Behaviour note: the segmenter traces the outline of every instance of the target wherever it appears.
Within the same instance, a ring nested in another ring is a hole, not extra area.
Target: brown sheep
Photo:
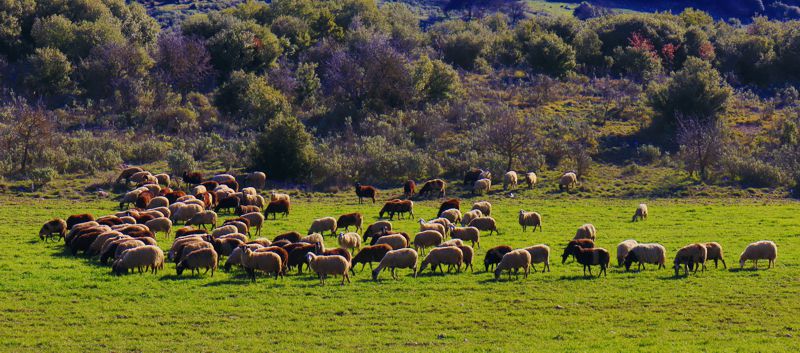
[[[39,234],[40,239],[46,242],[50,239],[54,239],[56,242],[62,239],[66,236],[67,228],[67,223],[64,219],[56,218],[45,223],[41,228]],[[54,237],[53,235],[57,235]]]
[[[351,226],[355,227],[358,232],[362,231],[363,217],[361,213],[355,212],[357,213],[352,213],[341,215],[338,219],[336,223],[338,229],[344,228],[346,231]]]
[[[359,203],[363,203],[363,198],[371,198],[374,205],[375,201],[378,192],[376,188],[372,186],[366,185],[361,185],[359,182],[354,184],[356,194],[359,200]]]

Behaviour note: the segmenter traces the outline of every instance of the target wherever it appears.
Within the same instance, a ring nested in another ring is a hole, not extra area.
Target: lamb
[[[254,212],[261,212],[261,210],[258,206],[252,205],[241,205],[235,209],[235,214],[240,216],[247,213]]]
[[[646,204],[642,203],[643,204],[639,204],[632,219],[632,222],[636,222],[638,220],[646,220],[648,216],[648,209]]]
[[[492,205],[487,201],[479,201],[472,204],[472,210],[480,210],[484,217],[485,216],[489,216],[491,215]]]
[[[372,271],[372,262],[379,262],[384,258],[385,254],[392,250],[392,247],[386,244],[377,244],[379,245],[367,246],[363,248],[353,257],[352,262],[352,267],[359,263],[363,264],[362,265],[362,272],[365,265],[369,264]]]
[[[392,231],[392,226],[391,222],[387,221],[377,221],[376,223],[370,224],[364,232],[363,236],[363,240],[365,243],[368,237],[373,237],[384,231]]]
[[[382,236],[377,239],[374,245],[386,244],[390,246],[394,250],[402,249],[408,247],[408,241],[403,235],[399,234],[394,234],[390,235]]]
[[[152,209],[162,207],[168,207],[170,203],[169,201],[166,197],[162,196],[158,196],[151,199],[147,206],[148,209]]]
[[[647,243],[645,244],[639,244],[632,248],[630,250],[624,260],[626,271],[630,270],[630,265],[634,262],[638,262],[637,270],[645,268],[645,264],[658,264],[658,269],[665,268],[666,256],[666,250],[664,246],[656,243]]]
[[[463,259],[464,269],[465,271],[468,267],[472,273],[474,270],[472,263],[474,256],[474,252],[473,248],[467,245],[462,245],[457,247],[462,251],[463,255]]]
[[[256,228],[256,235],[260,235],[261,230],[264,220],[264,215],[258,212],[252,212],[240,216],[249,221],[249,228]]]
[[[518,182],[518,176],[516,172],[514,171],[508,171],[508,172],[504,174],[503,185],[504,192],[506,190],[512,189],[516,189]]]
[[[44,223],[39,232],[39,236],[40,240],[47,242],[49,239],[53,239],[54,241],[58,241],[62,239],[66,236],[67,228],[67,223],[64,219],[56,218]],[[54,237],[53,235],[57,235]]]
[[[274,200],[269,202],[265,209],[264,214],[267,218],[271,214],[273,215],[273,219],[276,219],[278,213],[281,213],[283,217],[288,217],[290,209],[290,202],[285,199],[280,199],[278,200]]]
[[[202,249],[198,249],[191,252],[184,256],[182,260],[176,265],[176,271],[178,276],[181,276],[185,269],[190,269],[193,276],[196,269],[199,275],[199,269],[205,268],[207,274],[210,269],[211,273],[211,277],[213,277],[218,265],[218,254],[211,248],[204,248]]]
[[[707,249],[707,261],[714,260],[715,268],[718,268],[718,261],[722,262],[725,269],[728,269],[724,258],[723,250],[720,244],[716,242],[702,243]]]
[[[496,281],[500,279],[500,276],[503,270],[508,270],[509,276],[509,281],[511,278],[511,271],[513,270],[517,278],[518,278],[519,269],[522,268],[526,279],[530,271],[531,257],[530,253],[522,248],[518,250],[514,250],[504,254],[501,260],[494,271]]]
[[[460,199],[454,198],[445,201],[441,203],[438,213],[437,212],[437,217],[442,217],[442,214],[447,210],[453,209],[461,211],[460,210]]]
[[[409,268],[413,270],[413,277],[416,278],[417,272],[417,267],[418,253],[413,249],[406,248],[402,249],[398,249],[387,252],[381,260],[379,264],[372,272],[372,277],[376,282],[380,273],[384,268],[388,268],[391,270],[392,278],[397,279],[395,270],[398,268]]]
[[[277,193],[276,191],[272,191],[270,194],[270,201],[285,200],[288,202],[291,202],[290,197],[288,194],[282,193]]]
[[[489,231],[489,236],[495,231],[499,236],[500,232],[497,228],[495,220],[491,217],[479,217],[471,220],[468,226],[470,227],[474,227],[482,231]]]
[[[582,239],[587,239],[596,240],[596,235],[597,231],[594,225],[588,223],[581,226],[577,229],[576,234],[573,240]]]
[[[527,212],[523,210],[519,210],[519,223],[522,227],[524,233],[529,225],[533,227],[533,231],[534,233],[537,227],[542,231],[542,217],[539,213],[535,212]]]
[[[255,252],[248,247],[241,244],[241,264],[246,270],[252,281],[255,282],[256,278],[255,270],[261,271],[269,275],[274,273],[275,279],[277,280],[279,276],[283,277],[283,265],[280,256],[273,252]]]
[[[634,248],[639,243],[633,239],[629,239],[619,243],[617,247],[617,254],[618,266],[622,266],[623,263],[630,250]]]
[[[416,188],[416,183],[412,180],[407,180],[404,184],[404,197],[409,198],[410,198],[414,195]]]
[[[476,195],[481,195],[485,194],[489,192],[491,187],[491,180],[489,179],[481,179],[477,181],[476,181],[473,186],[473,194]]]
[[[359,200],[359,204],[363,203],[363,198],[372,198],[373,205],[378,192],[376,188],[372,186],[366,185],[361,185],[359,182],[354,184],[356,194]]]
[[[360,236],[356,233],[348,232],[350,233],[340,233],[338,236],[338,243],[340,247],[344,249],[348,249],[352,251],[354,249],[360,249],[361,245],[361,241]]]
[[[463,214],[461,225],[464,226],[468,225],[470,221],[476,218],[483,217],[483,213],[479,210],[471,210]]]
[[[444,198],[446,194],[446,181],[439,179],[435,179],[425,182],[419,193],[420,196],[424,197],[436,194],[439,198],[440,197]]]
[[[459,209],[449,209],[444,211],[440,214],[440,217],[446,219],[450,222],[453,223],[460,223],[462,220],[462,215]]]
[[[456,239],[460,239],[464,241],[471,241],[473,246],[480,247],[480,230],[474,227],[455,227],[453,224],[450,228],[450,234],[451,238]]]
[[[324,234],[324,231],[330,231],[332,236],[336,236],[335,232],[337,228],[336,219],[332,217],[326,217],[318,219],[313,221],[309,229],[307,234],[316,233]]]
[[[148,270],[149,268],[154,275],[159,269],[163,269],[164,263],[164,253],[158,246],[150,245],[146,245],[126,250],[122,253],[120,258],[113,263],[112,268],[113,273],[119,275],[126,273],[131,269],[138,268],[140,273],[142,273],[142,269]]]
[[[540,263],[544,263],[543,272],[550,272],[549,257],[550,259],[550,247],[544,244],[540,244],[523,249],[530,253],[531,257],[531,265],[535,273],[537,271],[534,264]]]
[[[529,187],[529,189],[533,189],[535,186],[537,182],[537,175],[533,172],[529,172],[525,174],[525,180]]]
[[[484,259],[485,271],[488,272],[490,267],[494,268],[494,266],[500,262],[505,254],[514,250],[510,246],[506,245],[501,245],[490,249],[487,252]]]
[[[119,184],[121,180],[123,180],[124,179],[128,184],[130,181],[131,176],[137,173],[143,172],[144,170],[142,168],[138,167],[129,167],[124,169],[123,169],[117,178],[115,182],[115,183]]]
[[[349,284],[350,282],[349,273],[350,265],[349,261],[343,257],[338,255],[326,256],[319,256],[313,253],[308,253],[306,256],[308,267],[317,274],[320,280],[321,285],[323,286],[328,275],[343,275],[342,284],[343,286],[346,279]]]
[[[290,241],[288,242],[294,243],[299,242],[301,239],[301,234],[295,231],[291,231],[293,232],[289,232],[281,234],[277,236],[271,241],[276,242],[277,242],[284,239]]]
[[[565,189],[568,191],[573,187],[577,186],[578,183],[577,176],[574,172],[568,172],[564,174],[559,178],[559,190],[562,191]]]
[[[459,247],[464,245],[463,241],[460,239],[451,239],[449,240],[441,243],[436,247],[445,247],[452,246]]]
[[[355,212],[357,213],[351,213],[342,215],[338,218],[337,222],[337,228],[344,228],[346,232],[350,226],[354,226],[358,232],[362,230],[363,217],[361,213]]]
[[[676,278],[679,274],[679,270],[683,264],[685,275],[688,276],[689,269],[694,269],[694,273],[696,273],[697,269],[701,267],[705,270],[705,266],[704,264],[707,257],[707,248],[701,244],[690,244],[683,247],[677,251],[674,260],[674,269]]]
[[[446,264],[448,265],[448,273],[453,266],[456,266],[458,272],[460,272],[463,261],[463,252],[458,247],[448,246],[450,247],[433,248],[422,262],[419,271],[423,271],[430,265],[433,272],[435,272],[437,267]],[[443,268],[439,270],[443,273]]]
[[[571,254],[575,258],[575,245],[585,249],[594,248],[594,241],[590,239],[576,239],[578,240],[573,240],[568,243],[563,252],[562,257],[562,263],[563,265]]]
[[[424,254],[425,247],[431,247],[436,246],[443,242],[443,238],[442,233],[436,230],[424,230],[424,231],[417,233],[414,238],[414,249],[421,252],[419,253]]]
[[[739,257],[740,268],[743,268],[746,261],[749,260],[753,260],[754,262],[755,269],[758,269],[758,260],[766,259],[769,261],[768,268],[773,267],[778,252],[777,246],[774,242],[764,240],[749,244]]]
[[[186,223],[187,226],[194,225],[198,225],[203,228],[207,225],[211,225],[212,229],[216,227],[217,221],[217,214],[213,211],[199,211],[192,216]]]
[[[433,230],[439,232],[442,237],[443,237],[447,234],[445,231],[445,226],[439,223],[427,222],[426,223],[424,219],[419,219],[420,228],[420,232],[421,231]]]
[[[68,217],[66,221],[67,227],[68,229],[72,229],[75,225],[88,222],[94,221],[96,219],[90,214],[75,214],[77,215],[72,215]]]

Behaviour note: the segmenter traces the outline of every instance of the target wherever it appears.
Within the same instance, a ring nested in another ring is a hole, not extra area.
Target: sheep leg
[[[754,261],[755,265],[755,269],[758,269],[758,259],[755,259]]]
[[[590,277],[591,276],[593,276],[591,269],[591,265],[586,265],[588,268]]]
[[[531,266],[533,270],[534,273],[538,272],[538,271],[535,266],[536,265],[531,264]]]

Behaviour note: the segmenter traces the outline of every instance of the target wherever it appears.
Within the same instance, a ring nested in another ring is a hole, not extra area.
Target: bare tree
[[[718,163],[723,154],[725,133],[724,132],[724,127],[718,119],[710,118],[688,117],[678,117],[677,120],[678,129],[677,134],[677,141],[680,147],[680,151],[679,155],[683,161],[688,172],[692,177],[697,171],[702,181],[707,181],[709,174],[709,170]]]
[[[487,149],[503,156],[506,161],[506,171],[513,170],[515,160],[521,156],[535,151],[535,146],[537,138],[536,133],[537,128],[534,117],[528,116],[522,116],[519,112],[506,107],[496,107],[492,109],[487,117],[488,120],[485,126],[485,141]]]
[[[16,172],[23,174],[28,172],[33,157],[39,154],[51,145],[54,127],[50,114],[41,105],[33,106],[29,105],[24,99],[15,99],[3,109],[1,122],[7,122],[3,126],[3,131],[0,135],[0,143],[10,158],[12,168],[17,167]]]

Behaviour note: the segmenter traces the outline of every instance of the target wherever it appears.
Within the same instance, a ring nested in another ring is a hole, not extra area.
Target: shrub
[[[28,174],[28,178],[36,185],[41,187],[49,183],[58,173],[52,168],[46,167],[44,168],[36,168],[31,170]]]
[[[749,187],[777,187],[781,185],[785,182],[786,178],[780,168],[750,156],[742,156],[731,154],[723,163],[723,167],[728,175],[734,180],[738,181],[742,186]]]
[[[307,132],[304,125],[295,118],[286,116],[278,118],[268,123],[263,132],[258,138],[251,160],[251,168],[264,171],[276,180],[288,180],[303,181],[311,175],[310,168],[316,156],[312,147],[313,136]]]
[[[138,164],[150,163],[162,160],[167,151],[169,146],[165,142],[154,140],[145,140],[132,145],[132,152],[135,157],[132,161]]]
[[[192,156],[184,151],[178,150],[172,150],[167,156],[168,165],[173,175],[181,175],[185,172],[192,171],[195,167],[196,163]]]
[[[642,145],[638,147],[636,152],[638,159],[642,162],[646,164],[651,164],[657,161],[661,156],[661,150],[659,147],[647,144],[646,145]]]

